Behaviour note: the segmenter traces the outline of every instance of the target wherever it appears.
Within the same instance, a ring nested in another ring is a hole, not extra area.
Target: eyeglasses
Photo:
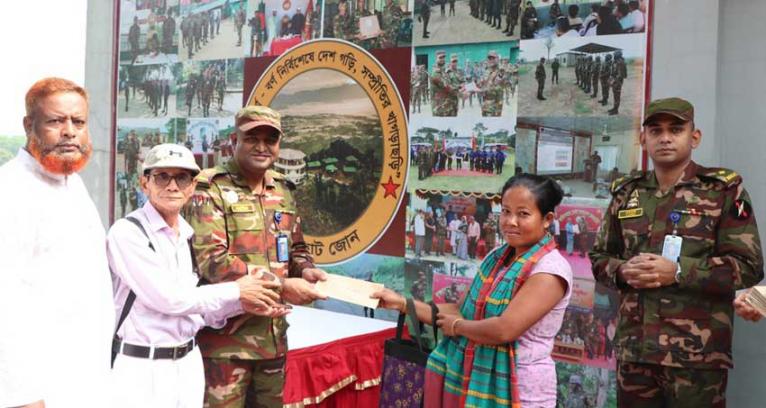
[[[179,173],[174,176],[164,172],[154,173],[149,175],[154,177],[154,182],[157,187],[164,188],[170,184],[171,180],[175,180],[176,184],[179,189],[184,189],[191,185],[193,180],[193,176],[190,173],[186,172]]]

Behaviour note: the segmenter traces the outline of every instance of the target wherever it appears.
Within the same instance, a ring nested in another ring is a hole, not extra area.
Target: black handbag
[[[384,356],[379,407],[384,408],[409,408],[422,407],[423,401],[423,392],[426,364],[431,350],[424,343],[423,333],[424,325],[416,317],[414,300],[407,298],[407,314],[399,314],[397,325],[396,337],[385,341]],[[403,339],[402,334],[408,315],[414,334],[410,339]],[[434,341],[439,340],[435,323],[438,309],[432,301],[431,306],[434,335]]]

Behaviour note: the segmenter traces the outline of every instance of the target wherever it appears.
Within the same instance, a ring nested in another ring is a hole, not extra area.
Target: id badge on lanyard
[[[683,243],[683,238],[677,235],[677,227],[681,217],[681,213],[677,211],[672,211],[669,218],[673,225],[673,231],[672,235],[666,235],[664,239],[662,251],[662,256],[673,262],[677,262],[680,256]]]
[[[289,262],[289,249],[288,236],[280,232],[276,237],[276,246],[277,262]],[[281,212],[275,212],[274,217],[275,229],[279,232],[279,227],[281,222],[282,214]]]

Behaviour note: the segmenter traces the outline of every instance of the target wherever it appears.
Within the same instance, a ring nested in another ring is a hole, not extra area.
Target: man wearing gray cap
[[[620,317],[616,339],[618,364],[618,405],[628,407],[724,407],[728,370],[732,366],[733,302],[735,290],[753,286],[763,278],[762,250],[749,196],[743,185],[742,177],[730,169],[702,167],[691,159],[692,151],[700,144],[702,132],[694,127],[694,108],[688,101],[678,98],[653,100],[647,108],[640,143],[651,159],[655,169],[618,179],[611,186],[612,200],[606,211],[596,244],[590,254],[594,276],[598,282],[620,292]]]
[[[197,286],[199,279],[190,245],[194,230],[179,214],[195,189],[194,177],[200,170],[191,151],[181,145],[161,144],[152,148],[143,163],[140,184],[148,199],[145,205],[114,224],[107,235],[107,253],[115,289],[115,307],[120,316],[113,343],[115,388],[111,407],[202,407],[204,391],[204,373],[202,359],[193,336],[204,326],[223,327],[227,318],[247,312],[272,317],[283,316],[289,310],[278,304],[279,295],[273,290],[279,288],[279,282],[262,280],[248,274],[234,281],[213,285]]]

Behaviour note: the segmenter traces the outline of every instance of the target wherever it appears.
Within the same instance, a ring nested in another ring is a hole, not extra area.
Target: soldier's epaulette
[[[612,194],[615,194],[623,188],[630,183],[643,177],[644,175],[642,172],[637,174],[627,175],[619,178],[612,183],[610,190]]]
[[[278,181],[286,185],[290,191],[294,191],[297,187],[298,186],[283,175],[283,174],[273,170],[268,170],[267,175],[271,177],[273,180]]]
[[[742,182],[741,176],[733,170],[725,168],[702,168],[701,166],[699,173],[698,171],[698,176],[709,178],[719,181],[725,184],[727,188],[738,185]]]
[[[224,167],[220,166],[215,166],[215,167],[202,170],[196,177],[196,182],[203,187],[211,186],[213,178],[218,175],[227,173],[227,171]]]

